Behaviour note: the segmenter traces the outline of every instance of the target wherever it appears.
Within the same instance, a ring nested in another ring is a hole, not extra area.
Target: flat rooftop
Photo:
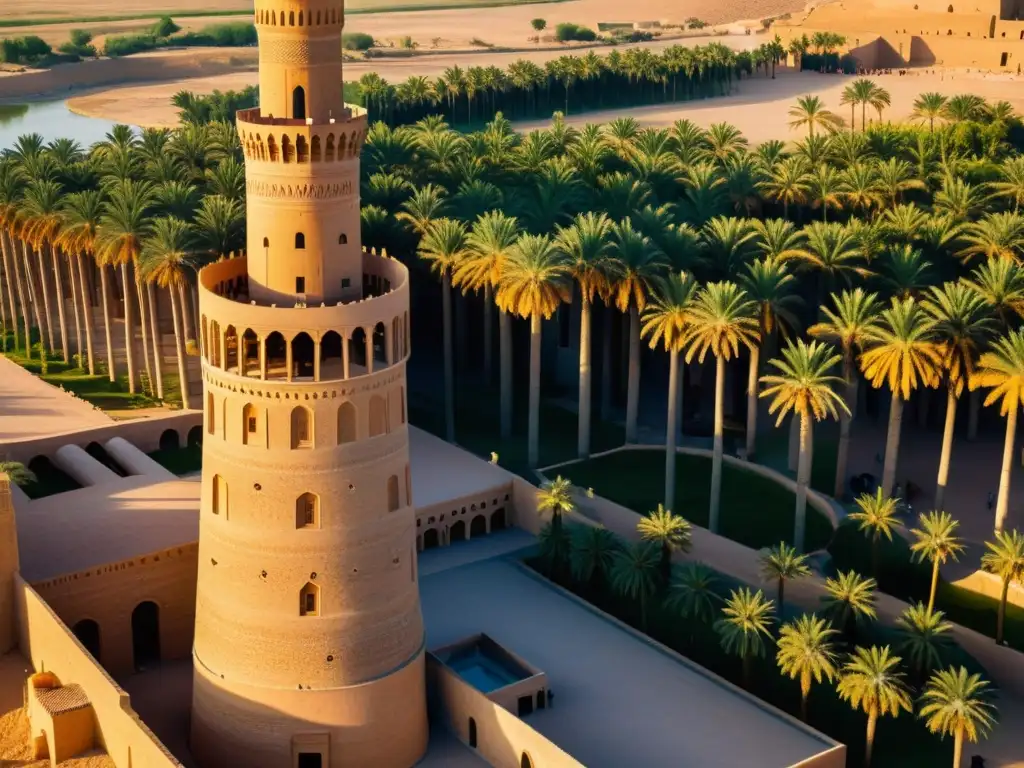
[[[99,485],[81,488],[17,504],[18,537],[22,575],[30,584],[198,541],[199,532],[200,478],[196,476],[169,481],[144,475],[134,475]],[[474,494],[482,494],[511,482],[512,474],[415,427],[410,427],[410,463],[413,499],[417,507],[425,507]],[[32,381],[42,382],[26,373]]]
[[[658,649],[525,572],[504,558],[467,562],[460,565],[421,576],[420,584],[428,647],[444,646],[481,631],[546,672],[555,698],[550,708],[528,715],[526,722],[576,759],[593,768],[631,766],[698,768],[734,768],[738,766],[789,767],[832,748],[835,743],[814,733]],[[435,560],[473,548],[473,541],[425,553]],[[500,542],[504,531],[487,538]]]

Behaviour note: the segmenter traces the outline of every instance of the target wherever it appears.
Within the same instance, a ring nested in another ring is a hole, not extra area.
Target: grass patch
[[[795,495],[767,478],[724,464],[723,469],[720,534],[755,549],[792,540]],[[657,504],[664,501],[664,450],[644,449],[623,451],[559,469],[557,473],[569,478],[577,486],[594,489],[595,493],[642,514],[656,508]],[[710,491],[711,458],[680,453],[676,459],[676,511],[695,524],[706,527],[708,522]],[[825,547],[834,533],[830,521],[808,505],[806,543],[808,551]]]
[[[176,449],[158,450],[147,454],[154,460],[173,473],[180,476],[200,471],[202,467],[202,445],[194,445]]]
[[[835,488],[835,478],[838,455],[838,425],[816,425],[814,437],[810,488],[831,496]],[[758,435],[756,461],[777,470],[790,477],[795,477],[795,473],[788,469],[789,441],[790,430],[787,425]]]

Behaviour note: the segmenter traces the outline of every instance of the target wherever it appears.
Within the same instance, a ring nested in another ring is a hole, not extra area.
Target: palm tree
[[[516,242],[506,261],[497,295],[499,308],[531,320],[530,382],[528,432],[528,462],[530,467],[536,467],[539,459],[539,426],[541,343],[541,318],[549,319],[561,303],[570,300],[569,266],[565,256],[547,236],[523,234]]]
[[[697,293],[697,285],[691,276],[684,272],[678,272],[660,280],[648,306],[643,313],[641,333],[642,337],[647,338],[652,349],[662,342],[670,357],[668,404],[666,428],[665,486],[664,491],[665,504],[670,508],[674,505],[675,491],[676,448],[681,389],[679,378],[679,359],[690,326],[690,311]]]
[[[840,437],[838,446],[837,465],[834,496],[842,499],[846,489],[846,470],[848,462],[851,424],[857,400],[858,376],[855,364],[857,352],[862,349],[870,331],[877,321],[879,306],[877,295],[859,288],[830,296],[835,309],[821,307],[825,319],[809,328],[810,335],[827,339],[839,345],[842,352],[843,368],[843,377],[846,383],[846,410],[840,412]]]
[[[805,95],[797,99],[796,105],[790,108],[789,114],[792,119],[789,124],[791,128],[797,129],[807,126],[809,135],[813,137],[816,126],[826,129],[834,129],[841,125],[841,118],[825,108],[824,103],[819,96]]]
[[[519,233],[517,220],[499,211],[490,211],[480,216],[474,223],[466,241],[467,251],[456,266],[452,283],[473,290],[483,290],[485,311],[484,324],[485,346],[485,358],[489,360],[490,356],[486,351],[491,342],[490,320],[493,295],[499,286],[504,264],[512,250]],[[504,440],[511,436],[513,408],[512,377],[512,337],[511,316],[505,310],[499,310],[499,329],[501,436]]]
[[[189,283],[187,271],[194,268],[195,260],[192,244],[192,230],[188,223],[174,217],[163,217],[154,220],[150,234],[143,243],[140,266],[143,279],[167,290],[169,294],[178,366],[179,385],[184,409],[190,408],[190,390],[185,352],[183,317],[185,308],[180,305],[180,289]]]
[[[709,531],[718,532],[723,451],[725,363],[738,356],[741,345],[750,349],[758,340],[758,323],[756,317],[756,306],[734,282],[708,283],[700,292],[691,311],[691,327],[685,339],[687,364],[695,358],[702,364],[709,352],[716,358],[715,409],[714,435],[709,517]]]
[[[858,104],[862,107],[862,132],[866,130],[866,106],[872,102],[877,87],[872,81],[865,78],[858,78],[845,88],[840,101],[842,105],[849,104],[851,108],[851,131],[855,130],[855,119],[853,111]]]
[[[898,531],[902,526],[898,516],[898,500],[883,494],[879,487],[874,495],[866,493],[860,495],[855,501],[857,510],[847,514],[847,520],[856,523],[859,530],[870,536],[872,551],[872,576],[879,579],[879,542],[883,535],[892,543],[894,532]]]
[[[591,326],[592,304],[596,296],[607,296],[610,290],[609,273],[611,263],[608,256],[611,221],[606,215],[592,212],[578,215],[569,227],[559,228],[556,237],[557,245],[567,257],[572,277],[579,286],[581,299],[580,328],[578,419],[577,453],[579,458],[586,458],[590,455],[591,395]]]
[[[702,562],[688,562],[675,569],[666,604],[669,609],[675,611],[687,622],[691,629],[690,637],[692,643],[694,625],[708,625],[714,617],[720,597],[716,588],[718,579],[715,571]]]
[[[1005,159],[999,167],[999,181],[989,183],[995,195],[1013,202],[1014,212],[1019,212],[1021,204],[1024,200],[1024,158],[1018,156]]]
[[[965,386],[975,374],[976,361],[982,348],[995,330],[995,325],[985,301],[978,293],[962,282],[947,282],[941,287],[932,287],[924,304],[925,311],[936,321],[935,329],[942,362],[941,367],[947,390],[947,403],[940,462],[934,504],[937,509],[943,509],[949,470],[957,404]]]
[[[86,315],[85,319],[86,343],[90,376],[95,374],[92,312],[88,294],[84,260],[94,255],[101,217],[103,212],[104,196],[99,190],[87,190],[70,194],[64,199],[64,221],[56,243],[67,252],[74,263],[70,268],[77,269],[82,302]],[[116,381],[116,373],[111,336],[109,310],[107,294],[108,282],[106,270],[99,266],[103,295],[104,327],[106,339],[108,374],[111,382]]]
[[[611,585],[614,592],[637,603],[639,607],[641,629],[646,632],[647,624],[647,607],[649,599],[653,596],[657,588],[658,572],[660,556],[658,547],[647,542],[640,541],[630,545],[616,552],[610,575]]]
[[[418,250],[419,255],[441,279],[443,327],[445,416],[446,439],[452,443],[455,439],[454,384],[454,364],[452,348],[452,322],[451,291],[452,275],[467,252],[467,236],[465,224],[444,217],[432,222],[424,232]]]
[[[671,577],[672,555],[675,551],[688,552],[691,545],[691,527],[688,521],[659,504],[657,508],[639,519],[636,527],[641,540],[659,545],[660,551],[660,564],[661,584],[667,589]]]
[[[952,639],[948,636],[954,626],[944,619],[945,614],[941,611],[931,611],[923,603],[919,602],[905,609],[897,620],[897,631],[900,638],[896,649],[905,655],[911,661],[915,674],[919,680],[923,680],[923,675],[941,664],[943,655],[952,646]]]
[[[739,656],[742,660],[744,687],[749,689],[753,659],[764,655],[766,638],[771,638],[771,628],[774,606],[771,600],[766,599],[761,589],[753,593],[747,586],[736,590],[732,590],[722,609],[722,617],[716,621],[714,627],[719,636],[723,650],[728,654]]]
[[[784,589],[786,580],[794,580],[808,576],[811,572],[806,555],[798,553],[796,548],[788,545],[784,541],[779,544],[764,551],[760,557],[760,568],[762,577],[766,580],[774,580],[777,584],[777,599],[780,615],[784,612]]]
[[[433,222],[437,219],[442,218],[447,211],[448,204],[446,190],[442,187],[432,184],[428,184],[415,190],[410,198],[402,203],[402,210],[395,215],[396,219],[406,222],[413,232],[421,236],[425,235]]]
[[[935,333],[936,322],[926,314],[920,304],[912,298],[900,300],[893,297],[890,308],[881,312],[879,322],[871,327],[866,336],[866,349],[860,356],[861,367],[867,379],[877,389],[887,383],[892,393],[889,416],[889,422],[881,487],[885,495],[891,495],[894,486],[898,456],[903,403],[918,386],[934,387],[937,383],[942,357]]]
[[[649,238],[635,229],[630,221],[626,219],[611,226],[611,242],[609,248],[611,262],[609,268],[612,296],[620,312],[629,313],[629,358],[626,415],[626,443],[636,442],[639,399],[640,365],[640,313],[645,310],[649,296],[668,264],[667,257]]]
[[[0,461],[0,474],[5,474],[11,482],[18,486],[24,486],[37,481],[37,477],[34,472],[20,462],[6,461]]]
[[[996,640],[997,644],[1002,644],[1003,640],[1006,607],[1009,588],[1012,583],[1024,584],[1024,536],[1016,530],[1010,531],[996,531],[995,542],[986,542],[987,551],[981,558],[982,569],[998,576],[1002,584],[1002,588],[997,620]]]
[[[903,711],[912,711],[912,702],[902,674],[898,670],[901,659],[891,653],[889,647],[873,646],[869,649],[858,647],[840,671],[837,691],[842,699],[849,702],[852,707],[864,711],[868,716],[864,763],[865,768],[870,767],[877,722],[880,716],[890,715],[896,717]]]
[[[772,166],[758,186],[763,195],[770,200],[783,205],[783,218],[788,219],[789,206],[802,204],[807,200],[811,190],[809,177],[805,160],[801,157],[794,156],[784,159]]]
[[[929,611],[933,610],[938,582],[940,565],[950,559],[954,561],[958,560],[958,555],[965,548],[955,533],[960,524],[944,511],[932,511],[926,514],[919,515],[919,527],[910,530],[916,540],[910,546],[915,558],[919,563],[929,559],[932,563],[932,575],[928,606]]]
[[[791,679],[799,679],[801,694],[801,719],[806,722],[808,699],[813,681],[820,684],[824,680],[831,683],[837,672],[837,658],[831,638],[837,633],[828,622],[811,614],[804,614],[793,622],[781,626],[776,659],[781,671]]]
[[[614,554],[622,548],[621,540],[606,528],[594,525],[577,525],[572,527],[570,539],[571,544],[570,563],[573,578],[579,582],[588,584],[596,593],[600,593],[607,583],[609,575],[614,564]]]
[[[847,410],[847,406],[833,388],[842,380],[828,373],[841,359],[831,346],[815,341],[808,344],[801,339],[794,343],[790,342],[782,353],[782,358],[769,361],[779,372],[761,377],[761,382],[768,386],[760,395],[772,399],[769,409],[770,414],[778,413],[776,426],[780,425],[791,411],[799,420],[800,447],[797,477],[794,542],[797,551],[803,552],[806,521],[806,500],[811,468],[810,444],[811,420],[820,421],[830,416],[835,419],[841,410]]]
[[[63,289],[59,264],[53,254],[53,243],[59,234],[61,225],[61,210],[62,186],[54,181],[43,179],[35,179],[26,186],[21,209],[23,224],[21,236],[23,243],[31,247],[36,253],[38,264],[39,289],[42,296],[45,321],[50,350],[55,350],[48,274],[52,274],[56,282],[56,297],[62,356],[65,363],[71,360],[64,308]],[[50,266],[45,265],[43,253],[45,247],[50,251]]]
[[[995,531],[1002,531],[1008,511],[1009,496],[1018,410],[1024,405],[1024,331],[1018,330],[994,341],[990,349],[981,356],[971,388],[979,386],[991,389],[983,403],[987,406],[1000,401],[1000,414],[1007,418],[1007,424],[996,510]]]
[[[954,741],[953,768],[960,768],[964,740],[975,743],[985,736],[996,723],[996,710],[989,700],[990,694],[988,683],[982,679],[979,673],[970,674],[963,666],[935,672],[929,680],[922,695],[922,704],[919,714],[931,732],[942,736],[953,735]]]
[[[876,587],[876,579],[863,577],[851,570],[844,572],[839,572],[835,578],[827,578],[825,583],[826,593],[822,598],[822,611],[831,621],[833,626],[838,627],[847,638],[852,637],[857,625],[863,625],[875,619],[877,615],[874,604],[875,600],[874,591]]]
[[[936,119],[943,116],[945,107],[947,102],[947,97],[937,92],[928,92],[920,94],[913,104],[913,110],[911,114],[912,119],[924,120],[928,120],[929,124],[929,131],[934,133],[934,124]]]

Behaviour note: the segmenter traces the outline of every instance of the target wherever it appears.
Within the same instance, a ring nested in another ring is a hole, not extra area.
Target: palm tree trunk
[[[716,357],[715,405],[713,449],[713,461],[711,479],[709,519],[709,530],[714,533],[718,533],[719,525],[719,515],[723,453],[724,403],[724,392],[725,362],[723,357]]]
[[[933,609],[936,595],[939,576],[939,571],[940,561],[936,557],[933,561],[932,575],[931,580],[928,607],[928,612],[931,613]]]
[[[954,751],[953,764],[954,768],[960,768],[962,760],[963,740],[963,730],[958,727],[954,733]]]
[[[50,293],[46,277],[47,269],[44,259],[42,245],[35,249],[39,272],[39,289],[41,294],[46,321],[48,341],[51,353],[55,350],[53,323],[53,316],[50,303]],[[63,310],[63,296],[58,296],[59,319],[62,348],[62,356],[65,363],[70,361],[67,339],[67,333]],[[59,272],[59,266],[53,260],[51,247],[51,260],[57,281],[60,281]]]
[[[614,326],[615,311],[611,303],[606,303],[605,319],[602,337],[601,391],[600,415],[603,421],[609,421],[611,416],[612,358],[612,330]]]
[[[491,385],[493,381],[493,300],[491,287],[488,282],[484,287],[483,316],[483,334],[484,338],[483,351],[483,357],[484,379],[487,385]]]
[[[129,267],[126,262],[121,264],[122,290],[124,305],[125,352],[129,389],[130,394],[135,394],[137,390],[137,377],[134,359],[134,338],[133,317],[131,299],[129,273]]]
[[[446,441],[455,442],[454,398],[454,364],[453,360],[451,281],[450,274],[446,271],[442,278],[443,339],[443,367],[445,428]]]
[[[626,416],[626,428],[625,437],[626,443],[635,443],[637,438],[640,374],[640,330],[639,309],[633,300],[629,309],[630,320],[629,331],[629,357]]]
[[[32,307],[36,322],[36,326],[39,332],[39,338],[41,350],[46,350],[45,336],[46,332],[46,325],[44,325],[43,316],[40,310],[40,303],[34,278],[32,266],[28,251],[28,245],[22,240],[22,248],[23,264],[25,271],[25,277],[27,292],[32,303]],[[49,351],[52,351],[52,343]]]
[[[195,340],[195,335],[192,324],[191,318],[191,314],[188,309],[188,304],[186,284],[181,282],[177,287],[179,303],[179,312],[181,320],[183,337],[184,341]]]
[[[499,309],[499,344],[500,366],[500,405],[501,437],[506,440],[511,436],[512,430],[513,405],[512,366],[512,319],[510,314],[503,310]]]
[[[12,329],[14,336],[14,346],[16,350],[19,345],[18,316],[18,306],[15,300],[15,291],[19,282],[15,271],[12,265],[13,261],[11,257],[9,235],[4,231],[0,231],[0,251],[3,259],[8,301],[11,308]]]
[[[875,733],[877,722],[877,712],[871,711],[868,716],[864,761],[864,767],[869,768],[871,763]]]
[[[107,267],[99,263],[97,267],[100,273],[102,305],[109,380],[115,383],[116,377],[115,357],[112,340],[111,320],[109,302],[109,279]],[[130,385],[134,393],[134,381]]]
[[[807,494],[811,469],[811,454],[810,435],[811,429],[810,416],[807,412],[800,415],[800,444],[797,477],[794,535],[793,545],[798,553],[803,553],[805,535]]]
[[[958,400],[953,389],[948,387],[947,396],[947,405],[938,473],[937,484],[935,495],[934,508],[938,510],[943,510],[944,496],[947,485],[954,432],[955,420]]]
[[[535,468],[539,461],[539,411],[540,389],[541,347],[541,316],[539,312],[531,314],[530,376],[529,397],[528,434],[528,464],[530,468]]]
[[[67,265],[71,292],[73,316],[75,329],[75,353],[78,357],[77,368],[85,368],[87,363],[84,357],[83,339],[79,303],[78,281],[76,275],[73,256],[66,254],[64,260]],[[59,274],[60,266],[57,262],[57,256],[54,252],[54,262],[55,274]],[[62,290],[58,288],[59,296],[59,306],[63,307],[64,303]]]
[[[893,391],[891,400],[887,438],[885,452],[882,483],[881,487],[884,495],[891,496],[895,482],[897,467],[900,437],[903,404],[898,391]]]
[[[162,347],[157,308],[157,304],[154,285],[148,281],[145,285],[146,301],[148,305],[148,313],[151,332],[151,339],[153,347],[153,359],[156,394],[158,400],[163,401],[165,395],[164,391],[162,366],[163,362]],[[178,382],[184,399],[185,382]],[[187,400],[183,400],[183,407],[188,408]]]
[[[27,292],[18,257],[13,240],[11,240],[11,260],[20,305],[25,334],[25,351],[27,359],[31,359],[30,311],[27,301]]]
[[[590,456],[591,430],[591,386],[592,380],[591,357],[591,305],[585,293],[581,298],[579,364],[580,368],[579,379],[578,410],[578,458],[584,459]]]
[[[799,420],[795,414],[790,419],[787,465],[789,471],[794,472],[798,469],[799,453]]]
[[[1010,582],[1009,578],[1003,580],[1000,602],[997,615],[997,626],[995,640],[997,644],[1002,645],[1004,633],[1005,616],[1008,593]]]
[[[679,352],[673,349],[669,351],[670,363],[668,399],[668,407],[666,425],[665,490],[664,488],[665,507],[670,510],[674,508],[677,431],[676,426],[677,421],[679,382]]]
[[[4,345],[3,349],[6,350],[6,335],[9,327],[6,296],[4,292],[2,283],[0,283],[0,323],[4,336]],[[6,263],[0,261],[0,280],[6,281],[8,277]]]
[[[758,385],[759,349],[756,345],[751,348],[748,375],[747,398],[746,452],[747,460],[752,461],[756,453],[756,442],[758,407]]]
[[[1007,516],[1010,490],[1017,418],[1017,408],[1012,408],[1007,416],[1006,432],[998,493],[994,531],[1002,531]]]
[[[94,342],[91,307],[87,281],[83,262],[85,257],[79,253],[74,259],[77,270],[80,294],[85,316],[85,338],[88,361],[88,370],[90,375],[95,375]]]
[[[149,386],[148,388],[151,395],[156,395],[155,383],[151,361],[151,349],[149,339],[147,304],[145,290],[140,279],[137,266],[133,265],[136,293],[138,299],[139,315],[139,323],[141,331],[141,350]]]
[[[179,328],[180,323],[179,316],[179,306],[180,296],[176,296],[177,288],[171,287],[169,291],[174,331],[178,370],[183,406],[186,410],[190,408],[190,390],[187,372],[185,349],[183,338],[183,325]]]
[[[842,499],[846,492],[846,480],[848,469],[850,438],[853,418],[856,408],[856,403],[858,395],[858,382],[855,371],[847,379],[845,399],[849,413],[841,410],[840,417],[840,434],[838,444],[835,482],[833,495],[838,499]]]

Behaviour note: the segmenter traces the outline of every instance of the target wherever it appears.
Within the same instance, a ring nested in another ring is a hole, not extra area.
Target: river
[[[83,116],[70,112],[63,100],[22,104],[0,104],[0,152],[12,147],[20,135],[38,133],[48,142],[60,138],[71,138],[76,140],[86,148],[96,142],[103,140],[115,123],[108,120]]]

